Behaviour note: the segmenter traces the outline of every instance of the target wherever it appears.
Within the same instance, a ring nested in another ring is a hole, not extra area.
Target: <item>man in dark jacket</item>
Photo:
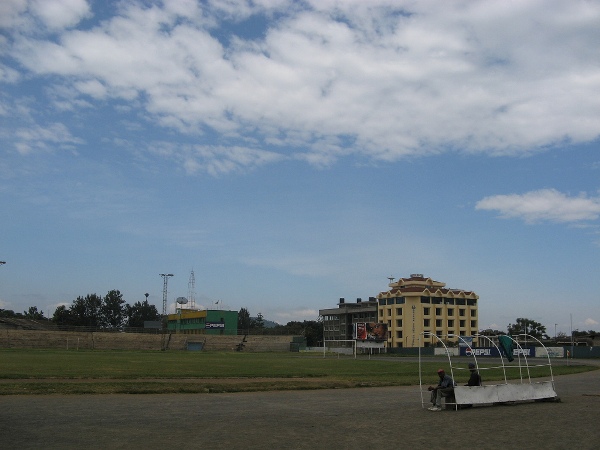
[[[482,384],[482,380],[480,375],[474,363],[469,363],[468,365],[470,372],[471,372],[470,377],[466,385],[467,386],[481,386]]]
[[[447,376],[442,368],[437,371],[439,377],[439,381],[437,386],[429,386],[427,390],[431,391],[431,395],[430,400],[433,406],[427,409],[433,411],[441,411],[441,397],[449,397],[453,395],[454,389],[455,384],[453,379],[448,375]]]

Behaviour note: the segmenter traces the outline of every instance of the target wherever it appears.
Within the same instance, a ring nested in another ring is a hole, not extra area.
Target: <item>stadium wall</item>
[[[165,346],[167,350],[186,350],[190,342],[199,343],[204,351],[237,351],[242,343],[241,350],[247,352],[277,352],[290,351],[290,344],[293,340],[293,336],[247,336],[244,341],[244,336],[216,335],[154,334],[140,333],[75,332],[2,329],[0,333],[0,348],[62,349],[77,350],[160,350]]]

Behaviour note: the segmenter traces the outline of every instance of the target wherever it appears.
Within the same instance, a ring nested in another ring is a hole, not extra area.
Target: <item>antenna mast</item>
[[[195,309],[195,278],[194,271],[192,268],[190,275],[188,285],[188,298],[189,308],[191,309]]]
[[[163,319],[166,318],[167,308],[167,295],[168,289],[167,291],[168,281],[169,277],[173,277],[175,275],[171,274],[160,274],[161,277],[163,277],[163,298],[162,313]]]

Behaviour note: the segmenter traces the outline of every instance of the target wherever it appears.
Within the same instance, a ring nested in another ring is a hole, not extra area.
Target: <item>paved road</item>
[[[561,399],[560,403],[529,403],[510,406],[486,406],[458,411],[431,412],[422,408],[418,387],[405,387],[222,394],[25,396],[0,396],[0,448],[5,449],[126,449],[146,448],[262,449],[362,449],[376,447],[381,449],[458,448],[494,449],[510,447],[521,449],[600,449],[600,371],[556,377],[556,390]]]

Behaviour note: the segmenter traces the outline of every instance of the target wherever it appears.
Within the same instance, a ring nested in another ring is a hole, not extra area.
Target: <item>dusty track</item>
[[[0,396],[0,442],[3,449],[64,448],[146,448],[175,447],[214,449],[323,449],[327,448],[362,449],[366,447],[415,449],[442,447],[446,449],[470,448],[489,449],[512,447],[522,449],[597,449],[600,441],[600,371],[556,377],[556,389],[561,399],[560,403],[531,403],[508,406],[475,407],[469,410],[433,412],[423,409],[418,387],[405,387],[238,393],[234,394],[99,395],[63,396]]]

